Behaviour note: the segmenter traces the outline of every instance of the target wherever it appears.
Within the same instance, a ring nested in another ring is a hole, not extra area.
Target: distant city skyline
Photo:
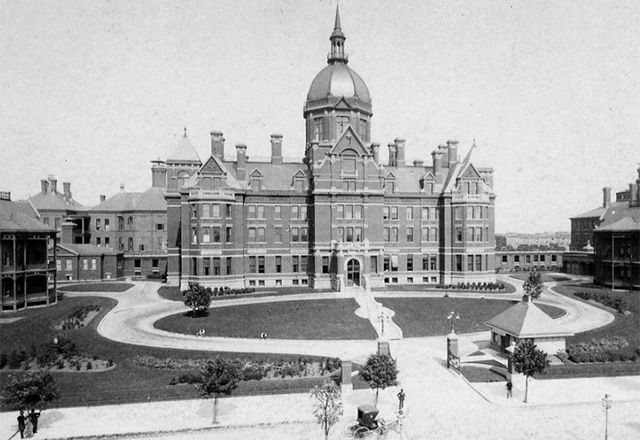
[[[69,181],[75,199],[87,206],[97,205],[100,193],[110,197],[124,184],[127,191],[143,191],[151,186],[150,160],[165,159],[182,135],[184,126],[202,160],[210,155],[209,131],[220,130],[225,134],[227,157],[235,157],[235,143],[246,143],[249,158],[270,156],[269,134],[283,133],[283,156],[301,159],[304,153],[304,123],[301,110],[313,77],[326,62],[336,1],[225,1],[49,2],[0,0],[0,132],[0,191],[11,191],[13,200],[24,199],[39,192],[40,180],[53,173],[60,182]],[[497,233],[569,231],[570,217],[601,205],[604,185],[620,192],[636,179],[640,158],[640,79],[636,71],[640,61],[640,5],[637,1],[493,2],[455,1],[407,2],[348,0],[339,3],[350,64],[368,85],[373,101],[372,140],[384,146],[380,157],[386,158],[386,145],[398,136],[407,140],[406,159],[431,162],[431,150],[450,139],[458,139],[463,158],[475,139],[474,164],[495,168],[496,226]]]

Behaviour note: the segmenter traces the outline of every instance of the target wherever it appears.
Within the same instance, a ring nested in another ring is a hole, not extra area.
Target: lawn
[[[291,287],[263,288],[256,288],[256,292],[234,295],[216,296],[211,298],[213,301],[222,300],[240,297],[250,297],[252,298],[270,296],[282,296],[294,294],[315,293],[321,293],[330,292],[333,290],[325,289],[314,289],[310,287],[300,286],[293,286]],[[170,300],[180,302],[184,302],[184,298],[181,291],[178,286],[163,286],[159,288],[158,293],[161,297]]]
[[[28,309],[15,313],[3,313],[2,318],[24,318],[9,324],[0,324],[0,350],[6,352],[16,349],[29,352],[31,345],[51,341],[56,334],[71,339],[82,354],[91,357],[95,355],[103,359],[113,359],[117,368],[101,372],[63,373],[52,370],[56,383],[60,389],[61,398],[56,404],[60,406],[70,406],[104,404],[147,400],[172,399],[183,397],[197,398],[194,386],[167,386],[171,380],[184,371],[151,369],[138,366],[131,361],[136,356],[154,356],[160,358],[204,359],[219,356],[260,361],[297,360],[299,356],[272,354],[220,353],[147,347],[118,343],[102,337],[95,331],[100,319],[117,303],[113,299],[97,297],[62,298],[56,306]],[[102,310],[85,328],[57,332],[52,327],[73,312],[88,305],[100,305]],[[292,388],[307,392],[309,379],[303,381],[260,381],[242,382],[236,393],[253,393],[265,390]],[[0,383],[7,383],[9,375],[17,373],[6,369],[0,370]],[[305,356],[320,361],[319,357]]]
[[[451,288],[445,289],[439,288],[434,284],[415,284],[399,285],[391,284],[378,288],[373,288],[372,291],[380,291],[391,292],[395,291],[402,292],[436,292],[440,293],[453,292],[476,293],[480,296],[483,294],[505,294],[514,293],[517,289],[510,283],[499,281],[506,286],[504,290],[478,290]]]
[[[516,301],[482,299],[460,298],[377,298],[384,306],[397,312],[393,320],[403,331],[403,337],[421,337],[447,334],[450,330],[450,325],[447,317],[452,309],[461,317],[455,322],[456,332],[461,333],[479,332],[490,330],[484,323],[513,305]],[[541,304],[537,304],[543,311],[553,318],[559,317],[565,314],[564,310],[554,307]]]
[[[575,299],[583,302],[584,300],[574,295],[577,292],[600,292],[612,298],[620,298],[626,302],[631,313],[625,315],[616,312],[611,309],[593,301],[587,301],[591,305],[602,308],[615,314],[615,320],[607,326],[581,333],[567,339],[567,345],[582,342],[589,342],[593,339],[599,340],[604,338],[619,337],[625,337],[629,343],[629,347],[625,350],[631,353],[640,346],[640,295],[638,292],[616,291],[589,284],[566,283],[556,287],[555,290],[561,294]]]
[[[90,284],[80,284],[64,285],[58,286],[58,291],[77,292],[123,292],[135,286],[129,283],[92,283]]]
[[[358,306],[354,299],[319,299],[313,300],[276,302],[263,304],[253,304],[210,309],[210,314],[205,317],[194,318],[180,314],[169,316],[158,321],[154,324],[156,328],[176,333],[195,334],[200,329],[205,329],[206,336],[214,336],[248,338],[258,338],[262,332],[266,332],[271,339],[322,339],[326,340],[375,339],[376,335],[368,320],[357,317],[354,313]]]
[[[462,365],[460,371],[465,378],[470,382],[474,383],[497,382],[506,382],[506,376],[501,372],[490,369],[479,367],[472,366]],[[504,372],[504,369],[500,370]]]

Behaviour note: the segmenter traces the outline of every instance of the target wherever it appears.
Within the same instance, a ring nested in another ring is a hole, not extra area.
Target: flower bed
[[[582,299],[587,300],[592,300],[611,308],[616,310],[622,314],[629,311],[629,306],[626,300],[619,297],[612,297],[606,294],[600,292],[584,291],[574,292],[574,295]]]

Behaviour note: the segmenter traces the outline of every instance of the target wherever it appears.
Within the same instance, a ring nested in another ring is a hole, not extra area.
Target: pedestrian
[[[508,381],[506,384],[507,394],[507,398],[511,398],[512,396],[512,391],[513,385],[511,381]]]
[[[33,434],[37,433],[38,424],[38,420],[41,414],[40,410],[36,413],[34,409],[31,409],[29,416],[29,418],[33,426]]]
[[[25,418],[23,412],[23,410],[20,410],[19,416],[17,417],[18,425],[18,429],[20,433],[20,438],[24,438],[25,424]]]
[[[404,406],[404,401],[406,396],[402,388],[397,395],[397,396],[399,400],[399,411],[402,411]]]
[[[266,340],[267,338],[267,334],[266,332],[262,332],[260,336],[261,341],[262,340]]]
[[[30,421],[29,417],[26,417],[24,432],[25,439],[26,438],[31,438],[33,435],[33,426],[31,420]]]

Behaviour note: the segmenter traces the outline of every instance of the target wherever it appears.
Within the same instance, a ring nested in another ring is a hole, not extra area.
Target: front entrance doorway
[[[355,259],[352,259],[347,262],[347,286],[361,286],[360,279],[360,265],[359,261]]]

